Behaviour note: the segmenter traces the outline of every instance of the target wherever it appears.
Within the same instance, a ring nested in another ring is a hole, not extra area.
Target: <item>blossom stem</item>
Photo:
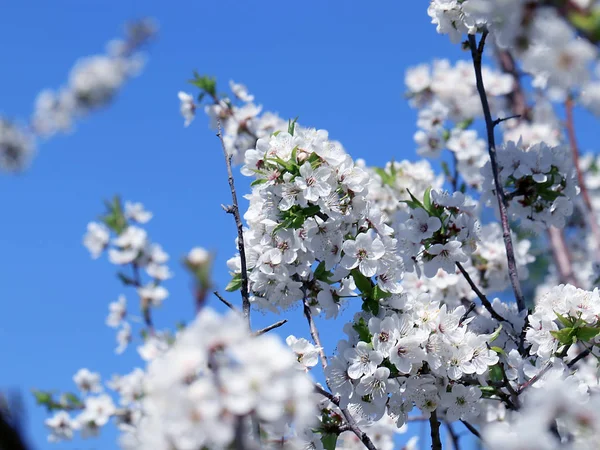
[[[304,314],[308,322],[311,336],[318,350],[323,370],[325,370],[328,364],[324,349],[321,343],[319,333],[313,318],[312,313],[308,304],[306,298],[304,298]]]
[[[482,304],[490,313],[493,318],[497,320],[502,322],[506,322],[506,319],[496,312],[490,302],[485,295],[481,292],[461,263],[457,262],[456,261],[456,265],[465,278],[468,283],[480,300]]]
[[[264,328],[254,332],[254,335],[258,336],[267,333],[267,332],[280,327],[286,323],[287,323],[287,319],[285,319],[277,322]]]
[[[232,155],[227,152],[222,134],[222,129],[220,121],[218,121],[218,131],[217,136],[220,141],[225,159],[233,205],[227,211],[234,216],[237,228],[238,240],[238,249],[240,254],[241,266],[241,290],[243,315],[250,325],[250,311],[249,288],[247,267],[244,242],[243,230],[243,226],[240,214],[231,163]]]
[[[474,435],[480,439],[481,439],[481,435],[477,429],[472,425],[468,422],[464,420],[461,420],[461,421],[466,428]]]
[[[504,190],[500,180],[497,160],[496,155],[496,147],[494,133],[494,125],[483,81],[482,70],[482,57],[486,39],[488,32],[484,30],[478,46],[474,35],[469,34],[468,38],[476,77],[476,84],[483,110],[486,125],[488,145],[488,151],[490,159],[501,220],[504,243],[506,248],[509,276],[519,311],[526,311],[526,306],[519,280],[507,210],[507,201],[505,197]]]
[[[437,417],[437,411],[432,411],[429,419],[432,444],[431,446],[432,450],[442,450],[442,446],[440,434],[440,423]]]
[[[224,304],[229,308],[233,310],[236,310],[236,307],[230,302],[223,297],[222,297],[218,291],[214,291],[213,294]]]
[[[583,173],[581,169],[579,157],[579,148],[576,136],[573,113],[574,103],[573,98],[569,95],[565,102],[565,109],[566,119],[565,126],[572,154],[574,166],[577,174],[578,182],[585,207],[587,211],[588,224],[593,235],[596,245],[596,258],[600,260],[600,227],[597,220]]]
[[[453,444],[454,450],[460,450],[460,437],[456,432],[454,429],[453,425],[449,422],[445,422],[446,427],[451,438]]]

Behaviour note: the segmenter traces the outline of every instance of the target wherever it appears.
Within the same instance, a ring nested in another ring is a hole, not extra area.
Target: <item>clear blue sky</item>
[[[92,261],[81,242],[87,223],[103,211],[102,200],[118,192],[126,199],[142,202],[156,215],[147,228],[152,239],[162,244],[171,256],[175,277],[166,284],[172,294],[155,316],[158,327],[171,327],[179,320],[188,320],[194,315],[189,280],[177,262],[191,247],[201,245],[218,252],[215,277],[221,288],[228,282],[225,261],[235,252],[233,220],[219,206],[230,201],[220,146],[202,113],[188,130],[178,112],[177,90],[188,89],[186,82],[193,69],[216,76],[224,88],[230,78],[246,84],[265,109],[279,112],[284,118],[299,116],[302,124],[327,129],[355,158],[362,157],[375,166],[392,159],[414,159],[415,114],[402,98],[404,71],[409,66],[439,57],[460,58],[461,52],[429,24],[425,1],[363,2],[354,1],[246,2],[229,0],[184,2],[93,0],[51,1],[4,1],[0,18],[0,60],[4,61],[0,77],[0,113],[24,119],[30,114],[36,94],[45,87],[59,88],[76,58],[103,51],[105,42],[120,34],[123,22],[142,16],[154,16],[160,24],[160,34],[149,50],[149,65],[140,77],[131,81],[112,106],[82,121],[72,135],[58,137],[42,145],[31,169],[19,176],[0,176],[0,254],[3,258],[0,273],[0,388],[15,388],[22,392],[29,419],[27,430],[36,448],[83,449],[115,449],[116,432],[107,432],[101,439],[54,446],[46,442],[45,412],[33,404],[29,388],[73,390],[72,376],[81,366],[100,371],[107,380],[114,373],[125,373],[140,363],[133,348],[120,357],[114,355],[114,331],[104,325],[108,304],[124,291],[133,304],[135,293],[123,290],[115,276],[116,269],[104,259]],[[297,319],[280,333],[307,336],[300,309],[289,314]],[[331,350],[343,321],[328,325],[324,334]],[[273,318],[254,314],[255,326],[267,325]],[[241,192],[247,190],[248,182],[238,177]]]

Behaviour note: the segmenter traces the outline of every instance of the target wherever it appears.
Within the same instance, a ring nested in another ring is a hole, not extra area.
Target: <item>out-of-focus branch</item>
[[[521,82],[520,74],[517,69],[515,61],[509,50],[501,49],[497,49],[496,54],[497,59],[502,71],[512,76],[513,80],[513,89],[507,96],[508,101],[512,110],[521,120],[530,121],[531,111],[527,104],[526,97]],[[553,256],[559,275],[561,283],[568,283],[578,287],[578,283],[573,271],[571,261],[571,256],[565,240],[564,231],[551,226],[548,231],[548,236]]]
[[[483,81],[482,68],[482,57],[486,38],[488,33],[485,29],[478,45],[474,35],[468,36],[475,73],[476,79],[476,84],[483,110],[486,125],[488,144],[488,151],[490,158],[496,193],[501,220],[504,242],[506,249],[509,276],[519,311],[526,310],[526,304],[523,296],[519,279],[508,217],[507,208],[508,204],[500,178],[496,154],[496,147],[494,133],[494,121],[492,118],[488,100]]]
[[[440,423],[437,417],[437,412],[434,410],[431,414],[429,421],[430,425],[430,431],[432,442],[431,446],[432,450],[442,450],[442,446],[440,432]]]
[[[581,194],[587,214],[585,214],[591,231],[594,237],[596,258],[600,260],[600,227],[597,220],[588,190],[586,186],[585,179],[580,165],[579,156],[579,148],[576,136],[573,113],[574,102],[571,96],[568,96],[565,102],[565,107],[566,119],[565,126],[570,147],[572,154],[574,166],[576,171]]]

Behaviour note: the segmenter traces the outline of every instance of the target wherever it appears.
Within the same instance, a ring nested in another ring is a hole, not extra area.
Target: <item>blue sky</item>
[[[4,2],[0,23],[0,59],[5,61],[0,76],[0,113],[25,120],[31,112],[36,94],[45,87],[56,88],[63,84],[75,59],[103,51],[106,41],[120,35],[123,22],[142,16],[155,17],[161,27],[158,38],[148,50],[149,62],[142,75],[130,82],[112,105],[79,123],[74,133],[44,142],[30,170],[18,176],[0,176],[1,233],[0,312],[0,388],[21,391],[28,415],[27,431],[36,449],[115,449],[116,432],[109,430],[101,439],[54,446],[46,442],[45,412],[35,406],[29,393],[30,388],[73,390],[72,376],[81,366],[100,371],[107,380],[114,373],[126,373],[140,363],[132,347],[123,357],[114,355],[114,331],[104,325],[108,304],[124,292],[133,304],[135,293],[123,289],[105,258],[93,262],[81,242],[87,223],[103,212],[102,200],[118,193],[126,199],[142,202],[156,215],[147,227],[150,236],[169,252],[175,277],[166,284],[172,294],[155,316],[158,327],[171,327],[178,321],[194,317],[190,281],[177,261],[193,246],[204,246],[217,252],[215,279],[222,291],[229,277],[224,263],[234,252],[235,227],[219,205],[230,201],[222,155],[217,140],[202,113],[188,130],[178,112],[177,90],[190,90],[186,83],[193,70],[216,76],[224,90],[229,79],[245,83],[265,109],[279,112],[284,118],[299,116],[302,124],[326,129],[356,158],[365,158],[370,165],[381,165],[391,159],[414,159],[415,113],[402,98],[405,68],[440,57],[469,57],[445,38],[437,35],[426,14],[426,1],[366,2],[351,1],[253,2],[222,0],[217,2],[103,1],[37,1]],[[287,314],[293,320],[279,334],[308,336],[300,309]],[[331,352],[344,321],[338,321],[322,332]],[[256,327],[270,323],[274,318],[255,314],[253,321]],[[248,182],[238,175],[239,192],[247,192]]]

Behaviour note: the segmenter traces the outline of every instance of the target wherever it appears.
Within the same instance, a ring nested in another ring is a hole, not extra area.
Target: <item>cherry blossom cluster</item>
[[[498,363],[498,355],[488,347],[492,335],[477,334],[469,330],[467,324],[471,321],[464,318],[465,308],[461,306],[452,310],[434,301],[425,293],[414,297],[408,293],[385,298],[378,316],[370,316],[363,312],[356,315],[353,322],[346,325],[345,330],[348,338],[339,342],[337,347],[338,353],[330,362],[326,372],[328,382],[334,393],[340,396],[342,404],[350,405],[366,417],[376,420],[387,414],[395,420],[398,428],[405,424],[409,414],[415,406],[427,417],[435,410],[444,415],[448,421],[474,419],[479,413],[478,401],[483,395],[476,378],[486,376],[490,367]]]
[[[557,352],[560,347],[580,342],[584,345],[595,346],[594,339],[600,331],[598,320],[600,313],[600,295],[597,288],[592,291],[583,290],[570,285],[560,285],[553,288],[539,299],[535,309],[529,317],[529,326],[527,330],[526,339],[531,345],[531,353],[543,358],[549,358]]]
[[[258,139],[255,149],[247,151],[242,174],[255,177],[248,210],[244,217],[249,227],[244,236],[253,303],[260,307],[274,310],[285,309],[308,296],[315,300],[315,304],[329,316],[338,314],[340,297],[351,295],[356,277],[367,278],[375,277],[378,288],[387,292],[399,292],[403,269],[391,228],[385,224],[383,215],[367,198],[368,174],[353,162],[338,143],[329,140],[326,131],[296,127],[288,132],[275,133],[268,138]],[[239,255],[228,262],[235,281],[240,279],[241,269]],[[337,287],[330,286],[334,282],[340,282]]]
[[[502,421],[495,422],[484,428],[483,438],[486,448],[493,450],[512,448],[533,448],[545,450],[580,449],[596,449],[600,433],[600,399],[597,386],[598,376],[593,374],[591,385],[583,382],[576,376],[558,377],[550,380],[540,389],[532,389],[526,393],[521,411],[511,413]]]
[[[152,308],[160,306],[170,293],[161,283],[173,276],[166,263],[170,257],[159,244],[151,242],[145,230],[139,226],[148,222],[152,217],[152,213],[145,210],[141,203],[126,202],[123,207],[118,197],[111,203],[107,203],[107,213],[101,222],[90,222],[83,240],[84,244],[95,259],[107,250],[109,262],[121,267],[129,267],[130,273],[121,270],[117,275],[124,285],[135,287],[141,303],[140,307],[149,331],[153,331],[150,312]],[[123,353],[131,339],[131,326],[127,319],[127,302],[124,295],[120,295],[118,301],[109,304],[109,315],[105,321],[108,326],[119,329],[117,335],[118,346],[117,353]],[[143,269],[150,281],[144,282],[141,270]]]
[[[196,75],[195,79],[191,80],[192,84],[201,89],[201,92],[198,103],[207,95],[212,102],[204,107],[205,111],[209,118],[211,128],[217,130],[220,124],[223,135],[223,142],[228,153],[232,155],[233,159],[236,163],[243,163],[245,151],[255,148],[257,139],[268,137],[273,132],[286,130],[288,124],[276,114],[269,112],[262,112],[262,106],[254,104],[254,95],[250,94],[245,85],[230,80],[229,84],[233,97],[224,97],[220,98],[217,94],[215,80],[209,77],[201,77]],[[185,120],[185,126],[189,125],[193,119],[198,105],[191,94],[181,91],[178,94],[181,104],[180,111]]]
[[[289,432],[289,425],[293,424],[296,430],[303,430],[317,422],[317,401],[313,382],[302,370],[298,370],[298,362],[291,352],[273,335],[252,336],[243,318],[233,311],[223,317],[208,309],[203,309],[192,323],[181,332],[172,347],[166,352],[150,361],[144,381],[144,395],[139,401],[140,412],[139,419],[131,430],[122,434],[121,444],[125,449],[226,448],[242,437],[249,443],[260,437],[254,435],[254,426],[267,427],[270,435],[282,440]]]
[[[498,151],[498,163],[500,177],[508,203],[508,212],[516,220],[520,220],[522,226],[535,230],[542,230],[552,225],[563,229],[568,218],[573,212],[573,200],[579,192],[576,177],[567,149],[563,146],[551,147],[541,142],[525,148],[522,143],[509,141]],[[487,163],[482,169],[484,181],[482,200],[489,205],[497,205],[496,191],[492,174],[491,164]]]
[[[411,200],[406,202],[412,207],[408,212],[402,211],[397,222],[397,233],[402,251],[405,267],[410,267],[419,270],[421,265],[426,277],[434,277],[440,268],[450,274],[456,271],[456,263],[466,263],[476,249],[479,238],[480,225],[474,213],[476,205],[459,192],[451,194],[445,191],[428,190],[424,193],[423,203],[413,196]]]
[[[55,91],[48,89],[41,91],[36,100],[32,121],[32,126],[36,133],[44,137],[48,137],[61,132],[68,132],[72,130],[74,121],[105,105],[113,100],[126,81],[139,73],[143,67],[145,61],[138,50],[155,32],[155,26],[149,19],[134,24],[128,30],[127,39],[123,40],[114,39],[108,43],[106,54],[95,55],[83,58],[76,62],[69,75],[68,84]]]
[[[0,170],[8,172],[13,172],[18,171],[26,167],[36,151],[35,138],[28,130],[21,127],[16,124],[0,118]]]
[[[26,169],[36,152],[36,138],[42,137],[47,138],[59,132],[68,132],[72,130],[74,121],[107,104],[115,97],[126,81],[139,73],[143,67],[144,60],[139,50],[156,32],[156,28],[151,20],[145,19],[128,25],[126,39],[109,41],[106,54],[83,58],[76,62],[70,73],[68,84],[57,91],[46,89],[38,94],[34,107],[34,111],[27,127],[0,116],[0,171],[17,172]]]
[[[453,65],[447,59],[435,60],[432,65],[422,64],[408,69],[405,76],[406,94],[412,105],[419,108],[418,126],[422,132],[418,132],[415,136],[415,141],[423,147],[419,152],[425,156],[437,156],[439,150],[433,143],[425,145],[427,139],[446,141],[443,137],[444,125],[451,121],[458,125],[462,122],[481,117],[482,111],[476,87],[476,81],[471,61],[459,60]],[[495,109],[500,109],[503,104],[502,97],[512,91],[513,79],[508,75],[485,67],[486,89],[491,101],[496,103]]]
[[[588,85],[590,79],[591,65],[598,56],[596,47],[587,40],[579,38],[580,33],[589,32],[585,19],[593,15],[590,2],[582,7],[569,5],[581,2],[564,2],[568,5],[558,9],[543,2],[531,2],[523,0],[431,0],[428,12],[439,33],[448,34],[453,42],[460,42],[465,34],[474,34],[483,29],[489,31],[499,48],[509,48],[521,58],[523,69],[534,76],[533,83],[535,87],[550,88],[553,94],[559,98],[564,98],[573,89],[583,88],[589,93],[597,92],[597,83]],[[597,93],[595,98],[587,97],[589,103],[593,104],[592,110],[597,109]]]
[[[473,120],[481,116],[482,112],[471,62],[460,60],[453,67],[448,60],[435,60],[432,65],[424,64],[407,69],[405,81],[411,104],[419,109],[417,124],[419,129],[414,136],[418,154],[425,157],[438,158],[445,148],[452,152],[456,162],[457,170],[469,186],[479,187],[482,181],[479,170],[487,160],[487,143],[479,137],[477,131],[468,128]],[[513,81],[511,76],[485,67],[486,88],[493,110],[500,110],[504,109],[504,96],[513,90]]]

